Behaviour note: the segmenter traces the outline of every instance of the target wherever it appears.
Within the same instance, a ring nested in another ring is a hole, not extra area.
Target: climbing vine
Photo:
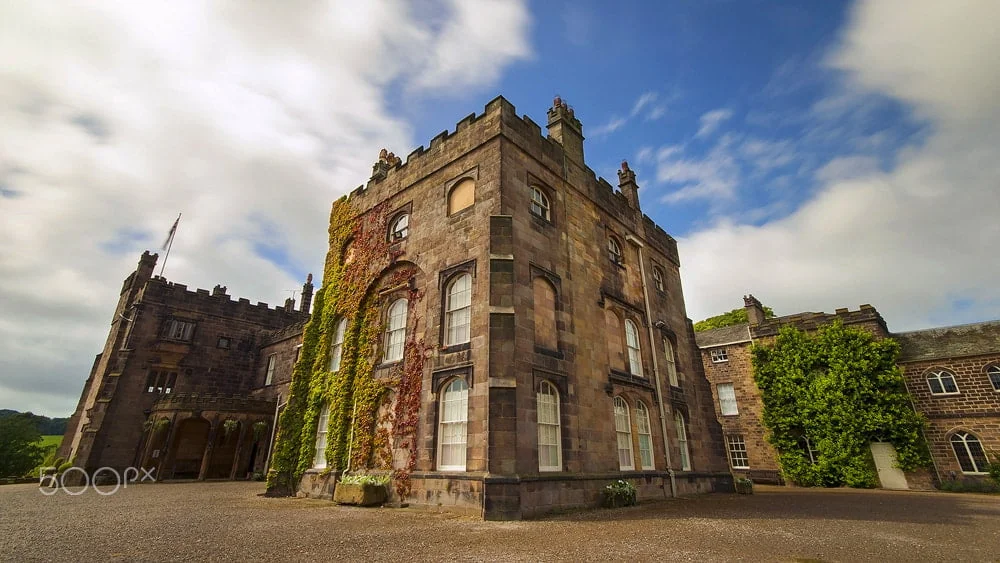
[[[328,471],[377,468],[392,469],[392,448],[399,448],[398,403],[415,403],[419,409],[424,349],[422,341],[411,337],[404,348],[404,361],[375,375],[379,338],[384,328],[381,292],[406,290],[409,298],[407,327],[417,327],[416,304],[421,295],[409,283],[417,273],[414,268],[402,267],[383,275],[401,254],[391,248],[386,234],[387,208],[384,202],[361,216],[344,197],[333,204],[329,234],[329,250],[324,271],[323,287],[316,294],[313,314],[304,332],[302,354],[293,371],[288,405],[280,417],[274,459],[268,478],[268,490],[275,494],[291,494],[303,473],[314,465],[316,433],[320,415],[325,405],[329,407],[326,456]],[[337,326],[341,319],[347,320],[338,371],[330,371],[330,353]],[[395,477],[407,482],[412,462],[404,472],[397,471]],[[397,409],[380,409],[393,395]],[[415,385],[406,377],[410,370],[419,370]],[[408,443],[411,450],[415,444],[411,438]]]
[[[809,334],[784,326],[772,344],[756,345],[751,348],[754,377],[764,402],[763,421],[770,432],[769,440],[777,449],[782,470],[788,479],[805,486],[830,486],[875,487],[879,482],[868,445],[873,441],[891,441],[897,452],[899,466],[905,471],[930,466],[930,457],[922,435],[924,420],[911,406],[898,364],[899,345],[891,339],[878,339],[863,329],[845,328],[839,321]]]

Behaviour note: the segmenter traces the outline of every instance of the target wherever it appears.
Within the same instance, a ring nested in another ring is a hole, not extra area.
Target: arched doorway
[[[215,440],[206,478],[213,479],[229,479],[232,471],[234,459],[236,455],[243,427],[242,423],[233,419],[227,419],[226,421],[220,422],[215,435]]]
[[[174,451],[171,477],[175,479],[198,479],[201,467],[208,440],[210,424],[207,420],[200,418],[189,418],[179,423],[173,444],[172,451]]]

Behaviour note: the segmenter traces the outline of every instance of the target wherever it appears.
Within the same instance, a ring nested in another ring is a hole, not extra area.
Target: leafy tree
[[[42,438],[33,420],[23,415],[17,415],[0,418],[0,477],[20,477],[31,471],[41,460],[44,454],[44,450],[41,445]]]
[[[739,308],[728,312],[702,320],[694,324],[694,330],[698,332],[740,324],[748,323],[748,316],[745,308]],[[776,317],[771,307],[763,306],[765,318],[771,318]]]
[[[899,466],[906,471],[929,466],[930,457],[922,435],[924,419],[912,409],[898,364],[899,344],[890,339],[878,339],[863,329],[845,328],[839,321],[810,334],[788,327],[782,328],[772,345],[754,344],[751,350],[755,379],[764,403],[763,422],[770,431],[769,440],[777,449],[782,470],[789,479],[801,485],[875,487],[879,482],[869,447],[871,441],[890,441],[896,448]]]

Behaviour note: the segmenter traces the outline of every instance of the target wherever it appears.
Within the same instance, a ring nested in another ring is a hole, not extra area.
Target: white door
[[[909,489],[904,473],[897,465],[897,459],[895,450],[892,444],[887,442],[872,442],[870,446],[877,470],[879,479],[883,488],[890,489]]]

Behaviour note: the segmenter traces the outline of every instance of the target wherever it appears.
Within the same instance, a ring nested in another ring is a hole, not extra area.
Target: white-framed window
[[[276,361],[276,354],[270,354],[268,357],[266,374],[264,386],[268,386],[272,384]]]
[[[956,383],[954,374],[950,371],[946,369],[940,369],[929,372],[926,378],[932,395],[945,395],[958,394],[959,390]]]
[[[331,348],[330,355],[330,371],[337,371],[341,365],[343,346],[347,324],[347,318],[341,318],[337,323]]]
[[[737,469],[749,469],[749,465],[747,451],[744,439],[742,435],[728,435],[727,440],[728,450],[732,468]]]
[[[632,452],[632,444],[630,415],[628,406],[622,397],[614,397],[614,409],[619,465],[621,470],[634,470],[634,464]]]
[[[407,300],[402,298],[394,301],[387,311],[387,317],[383,362],[394,362],[402,360],[404,348],[407,312],[408,306]]]
[[[680,452],[680,459],[682,470],[687,471],[691,470],[690,455],[688,444],[688,440],[685,420],[683,414],[679,411],[675,411],[674,418]]]
[[[560,401],[557,389],[550,382],[544,381],[540,386],[536,398],[538,425],[538,447],[539,471],[562,471],[561,454]]]
[[[447,287],[446,294],[445,333],[445,345],[448,346],[470,342],[471,330],[471,302],[472,276],[467,273],[462,273],[454,278]]]
[[[728,354],[726,348],[718,348],[710,350],[711,361],[715,363],[728,362]]]
[[[171,394],[176,382],[177,373],[157,370],[151,370],[147,375],[146,393]]]
[[[651,427],[648,410],[644,403],[637,401],[636,406],[637,427],[639,443],[640,464],[642,469],[655,469],[653,454]]]
[[[978,438],[970,433],[963,432],[954,434],[951,438],[951,443],[952,447],[963,473],[970,474],[983,474],[987,473],[989,464],[983,448]]]
[[[735,393],[734,384],[730,383],[722,383],[717,385],[717,390],[721,414],[724,416],[738,415],[738,407]]]
[[[403,213],[396,218],[393,222],[390,231],[390,241],[402,240],[408,236],[408,222],[409,216],[407,213]]]
[[[550,206],[548,198],[538,187],[532,186],[531,189],[531,197],[530,210],[532,214],[548,221],[550,220]]]
[[[991,365],[987,370],[987,375],[990,382],[994,391],[1000,392],[1000,366],[996,365]]]
[[[326,452],[327,444],[328,426],[330,410],[329,404],[324,404],[321,410],[318,418],[314,453],[313,468],[321,469],[327,467]]]
[[[665,287],[664,278],[662,270],[658,267],[654,266],[652,273],[655,289],[661,292],[665,291]]]
[[[676,365],[672,343],[669,339],[664,338],[663,343],[668,379],[670,385],[676,387],[679,385],[676,369]]]
[[[165,324],[162,336],[169,339],[184,341],[190,341],[192,337],[194,328],[196,323],[171,319]]]
[[[468,404],[468,386],[463,379],[455,378],[444,389],[441,394],[439,409],[438,466],[438,470],[465,471],[466,466]]]
[[[634,322],[630,319],[625,320],[626,343],[628,351],[629,367],[629,372],[634,375],[643,376],[643,371],[642,367],[640,343],[638,330]]]
[[[608,248],[611,261],[621,266],[624,263],[623,258],[623,253],[620,245],[614,237],[608,237]]]

